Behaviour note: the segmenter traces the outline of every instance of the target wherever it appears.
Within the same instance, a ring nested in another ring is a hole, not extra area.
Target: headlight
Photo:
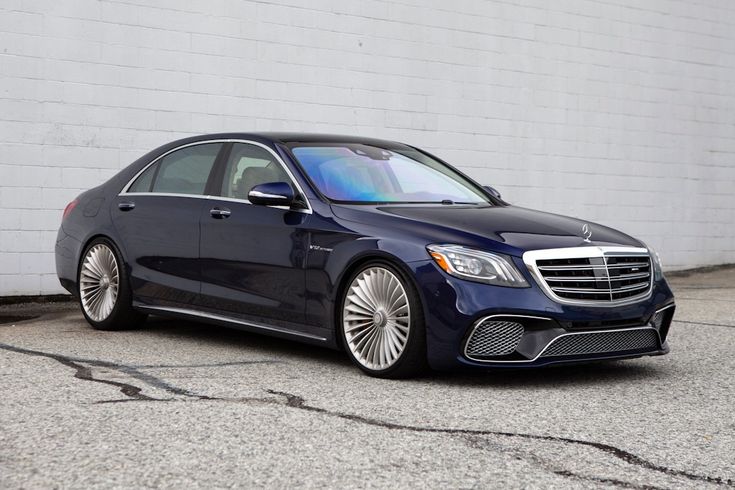
[[[658,280],[664,277],[663,273],[662,264],[659,254],[651,247],[647,246],[653,265],[654,276],[654,280]]]
[[[429,245],[426,249],[440,267],[449,274],[467,280],[508,287],[528,287],[528,284],[509,257],[499,254],[477,250],[458,245]]]

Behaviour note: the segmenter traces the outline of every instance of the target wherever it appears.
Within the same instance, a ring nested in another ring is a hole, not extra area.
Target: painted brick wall
[[[53,245],[63,206],[82,190],[100,183],[149,149],[173,139],[196,133],[232,130],[296,130],[361,134],[396,139],[425,147],[500,190],[513,203],[581,217],[620,228],[658,247],[668,269],[735,262],[735,4],[722,0],[561,0],[476,1],[414,0],[286,0],[282,1],[194,0],[3,0],[0,4],[0,295],[60,293],[54,270]]]

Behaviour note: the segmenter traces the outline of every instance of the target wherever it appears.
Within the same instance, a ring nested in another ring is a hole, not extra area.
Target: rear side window
[[[150,192],[153,181],[153,178],[158,167],[158,161],[154,164],[149,166],[135,181],[128,190],[128,192]]]
[[[204,195],[207,181],[214,165],[217,155],[221,148],[221,143],[211,143],[186,147],[175,151],[167,155],[152,165],[142,173],[130,187],[128,192],[145,192]]]

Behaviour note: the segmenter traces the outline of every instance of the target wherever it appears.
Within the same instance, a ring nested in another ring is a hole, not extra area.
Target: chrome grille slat
[[[603,270],[608,269],[617,269],[649,267],[649,264],[645,262],[641,262],[637,263],[632,263],[609,265],[608,266],[602,265],[588,265],[580,266],[576,265],[564,266],[538,266],[539,270],[549,271],[566,270],[580,270],[599,269]]]
[[[534,273],[539,283],[549,296],[558,301],[567,303],[611,305],[636,301],[650,293],[652,285],[652,264],[646,249],[627,247],[578,247],[574,248],[535,251],[524,254],[524,259]]]
[[[591,282],[601,280],[597,278],[590,276],[549,276],[544,278],[548,281],[557,282],[563,281],[568,282]],[[621,280],[638,279],[650,277],[650,273],[646,272],[644,273],[622,274],[618,276],[611,276],[610,279],[613,280]]]
[[[631,291],[648,287],[650,285],[647,283],[641,283],[630,286],[626,286],[618,288],[600,288],[596,289],[578,288],[566,288],[552,287],[551,289],[556,292],[564,292],[571,293],[588,294],[609,293]]]

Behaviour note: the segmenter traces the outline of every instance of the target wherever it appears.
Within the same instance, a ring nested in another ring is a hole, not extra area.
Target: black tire
[[[77,290],[80,307],[86,320],[94,329],[108,331],[123,330],[136,328],[144,322],[147,315],[135,310],[132,305],[132,294],[128,274],[120,252],[111,240],[101,237],[91,241],[84,250],[79,263],[77,279]],[[82,291],[82,274],[85,261],[89,252],[100,244],[111,251],[116,262],[118,275],[118,289],[114,305],[106,317],[98,319],[92,318],[85,307]]]
[[[416,377],[427,373],[428,369],[426,346],[426,334],[423,309],[420,298],[413,283],[406,273],[387,261],[381,260],[375,260],[364,264],[351,274],[342,291],[338,309],[336,326],[341,337],[343,347],[354,364],[367,374],[374,377],[392,379],[402,379]],[[351,287],[354,281],[365,272],[375,268],[381,268],[388,271],[399,280],[407,298],[410,314],[409,329],[405,346],[393,364],[384,369],[372,369],[359,360],[353,352],[347,337],[346,325],[343,320],[346,302],[351,291]]]

